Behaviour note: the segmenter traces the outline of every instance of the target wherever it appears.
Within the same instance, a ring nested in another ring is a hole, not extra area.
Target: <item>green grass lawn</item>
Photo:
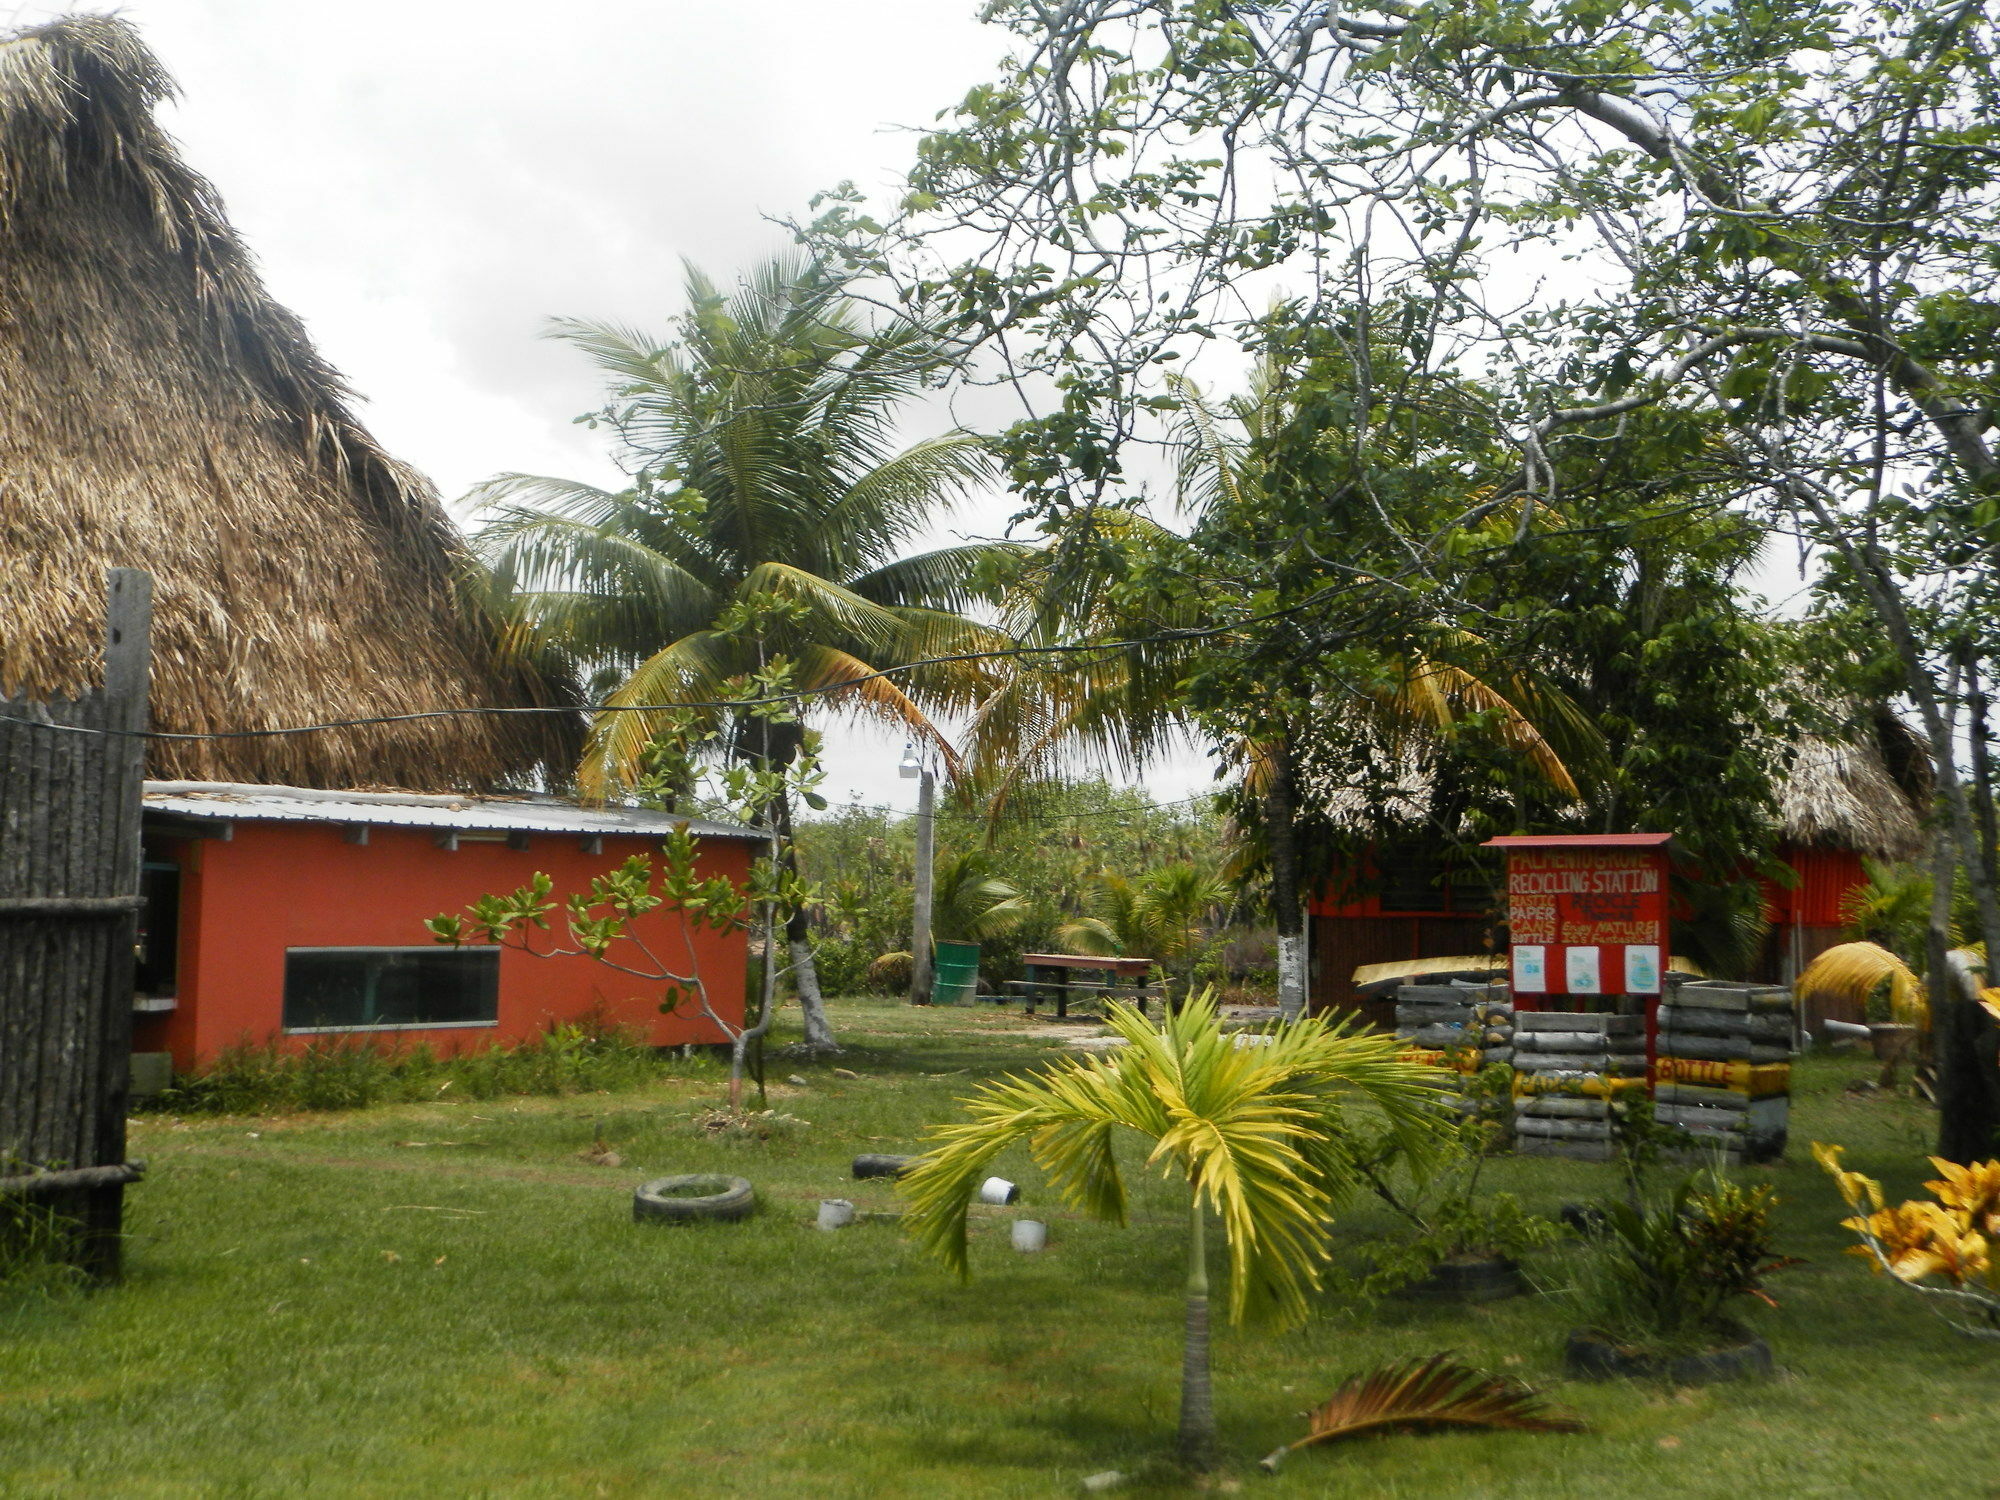
[[[348,1114],[136,1120],[132,1149],[153,1171],[129,1196],[129,1281],[116,1291],[0,1312],[0,1494],[11,1496],[1049,1496],[1107,1468],[1156,1476],[1121,1493],[1175,1492],[1158,1459],[1170,1442],[1177,1402],[1181,1209],[1171,1187],[1142,1186],[1127,1229],[1082,1222],[1052,1206],[1024,1158],[1002,1162],[1052,1229],[1046,1253],[1021,1257],[1007,1246],[1008,1210],[978,1209],[970,1286],[951,1281],[883,1223],[827,1235],[811,1225],[821,1197],[892,1208],[893,1185],[848,1177],[853,1153],[905,1149],[979,1077],[1049,1056],[1048,1035],[1011,1015],[851,1001],[837,1007],[853,1081],[821,1065],[773,1064],[771,1104],[783,1117],[768,1141],[717,1138],[697,1122],[720,1098],[721,1072],[699,1062],[615,1095],[386,1106]],[[1812,1137],[1848,1143],[1851,1163],[1900,1192],[1921,1181],[1931,1118],[1907,1101],[1844,1098],[1861,1059],[1802,1064],[1790,1162],[1744,1175],[1774,1181],[1785,1198],[1783,1248],[1808,1262],[1776,1279],[1780,1308],[1756,1315],[1785,1372],[1772,1381],[1697,1389],[1568,1383],[1559,1372],[1564,1312],[1538,1297],[1467,1309],[1389,1303],[1362,1314],[1336,1305],[1294,1335],[1225,1331],[1217,1344],[1217,1404],[1229,1466],[1209,1487],[1275,1496],[1922,1496],[2000,1496],[2000,1348],[1961,1338],[1846,1254],[1837,1197],[1808,1157]],[[1304,1429],[1298,1414],[1350,1373],[1384,1359],[1442,1349],[1542,1386],[1589,1416],[1587,1436],[1409,1435],[1302,1452],[1269,1479],[1253,1460]],[[634,1226],[629,1194],[641,1178],[679,1171],[728,1171],[755,1182],[763,1211],[739,1226]],[[1490,1179],[1543,1207],[1609,1187],[1608,1168],[1504,1159]],[[599,1131],[625,1159],[617,1168],[581,1159]],[[1341,1232],[1362,1234],[1376,1221],[1357,1212]]]

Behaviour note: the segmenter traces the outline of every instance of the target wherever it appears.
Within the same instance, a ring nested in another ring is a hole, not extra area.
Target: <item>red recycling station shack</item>
[[[1668,953],[1668,867],[1672,836],[1664,832],[1598,835],[1515,835],[1492,838],[1485,846],[1506,852],[1513,1000],[1521,1010],[1598,1008],[1565,1004],[1556,997],[1645,996],[1649,1043]]]

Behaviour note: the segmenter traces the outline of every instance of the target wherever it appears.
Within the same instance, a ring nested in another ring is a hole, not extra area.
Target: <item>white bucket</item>
[[[1029,1220],[1017,1220],[1012,1224],[1011,1239],[1013,1249],[1025,1253],[1035,1253],[1044,1249],[1047,1238],[1047,1226],[1044,1222]]]
[[[1010,1205],[1019,1199],[1019,1189],[1017,1185],[1004,1179],[995,1176],[987,1178],[979,1190],[979,1198],[981,1202],[991,1205]]]
[[[822,1230],[836,1230],[853,1224],[856,1217],[855,1205],[849,1200],[831,1199],[821,1201],[819,1205],[817,1227]]]

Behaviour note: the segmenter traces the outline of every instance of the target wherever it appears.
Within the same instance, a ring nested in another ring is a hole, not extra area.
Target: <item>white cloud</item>
[[[803,213],[811,193],[849,178],[872,190],[892,186],[910,156],[910,135],[990,72],[1004,38],[975,22],[975,0],[785,0],[623,0],[565,7],[514,0],[344,0],[124,0],[120,7],[180,83],[184,96],[162,116],[193,166],[214,182],[277,298],[302,316],[317,344],[363,397],[362,416],[390,450],[430,475],[448,499],[500,470],[553,472],[602,482],[614,477],[597,437],[570,420],[598,402],[598,386],[581,357],[539,336],[551,315],[605,318],[657,329],[674,313],[683,257],[723,278],[787,243],[768,217]],[[907,793],[893,771],[901,742],[869,731],[838,727],[830,737],[828,793],[901,804]],[[947,532],[999,533],[1012,506],[1000,495],[969,508]],[[1206,784],[1197,765],[1150,779],[1163,799]],[[18,4],[0,16],[21,25],[92,5]],[[1015,414],[990,395],[974,394],[961,409],[995,421]]]

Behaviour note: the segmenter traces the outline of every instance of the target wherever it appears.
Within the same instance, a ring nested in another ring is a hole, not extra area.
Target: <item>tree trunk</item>
[[[1273,915],[1277,931],[1278,1005],[1281,1016],[1288,1020],[1303,1014],[1308,1006],[1306,941],[1298,859],[1295,773],[1289,734],[1277,738],[1267,751],[1270,763],[1265,802],[1265,824],[1271,871]]]
[[[794,930],[803,931],[806,925],[804,913],[797,913],[787,924],[788,947],[793,966],[793,977],[799,1000],[804,1028],[804,1047],[813,1054],[833,1054],[841,1051],[827,1015],[809,942],[803,937],[793,937]]]
[[[794,985],[798,996],[804,1024],[804,1046],[813,1054],[837,1053],[841,1050],[828,1020],[810,945],[810,915],[802,909],[788,913],[784,926]],[[782,792],[771,802],[770,817],[779,841],[779,857],[785,869],[796,876],[798,872],[790,797]],[[798,751],[800,738],[794,732],[772,747],[779,757],[777,765],[788,768]]]
[[[1829,544],[1838,550],[1866,591],[1902,666],[1906,688],[1923,722],[1935,768],[1939,809],[1976,902],[1980,937],[1989,955],[2000,955],[2000,899],[1981,853],[1972,799],[1955,759],[1955,718],[1950,701],[1957,682],[1942,692],[1927,660],[1898,581],[1871,544],[1857,540],[1813,491],[1793,486],[1792,496],[1812,512]],[[1938,1074],[1939,1156],[1963,1164],[2000,1152],[2000,1030],[1962,984],[1949,983],[1932,1015],[1933,1050]]]
[[[775,916],[771,902],[763,903],[761,924],[763,957],[759,979],[759,1004],[757,1022],[732,1039],[729,1092],[730,1106],[733,1113],[740,1113],[746,1064],[753,1043],[759,1048],[771,1025],[775,1011],[777,961]],[[761,1105],[764,1101],[761,1062],[757,1072]]]
[[[1981,680],[1976,652],[1968,642],[1962,648],[1961,661],[1967,692],[1968,728],[1975,820],[1980,839],[1976,855],[1987,885],[2000,890],[2000,828],[1996,826],[1989,720],[1990,700]]]
[[[1210,1349],[1209,1287],[1206,1263],[1205,1213],[1198,1192],[1191,1203],[1186,1294],[1183,1381],[1177,1445],[1180,1459],[1190,1468],[1202,1471],[1213,1463],[1216,1437],[1212,1400]]]
[[[935,784],[933,773],[925,768],[920,777],[913,877],[913,896],[910,1004],[922,1006],[932,1001],[933,969],[932,925],[935,876]]]

